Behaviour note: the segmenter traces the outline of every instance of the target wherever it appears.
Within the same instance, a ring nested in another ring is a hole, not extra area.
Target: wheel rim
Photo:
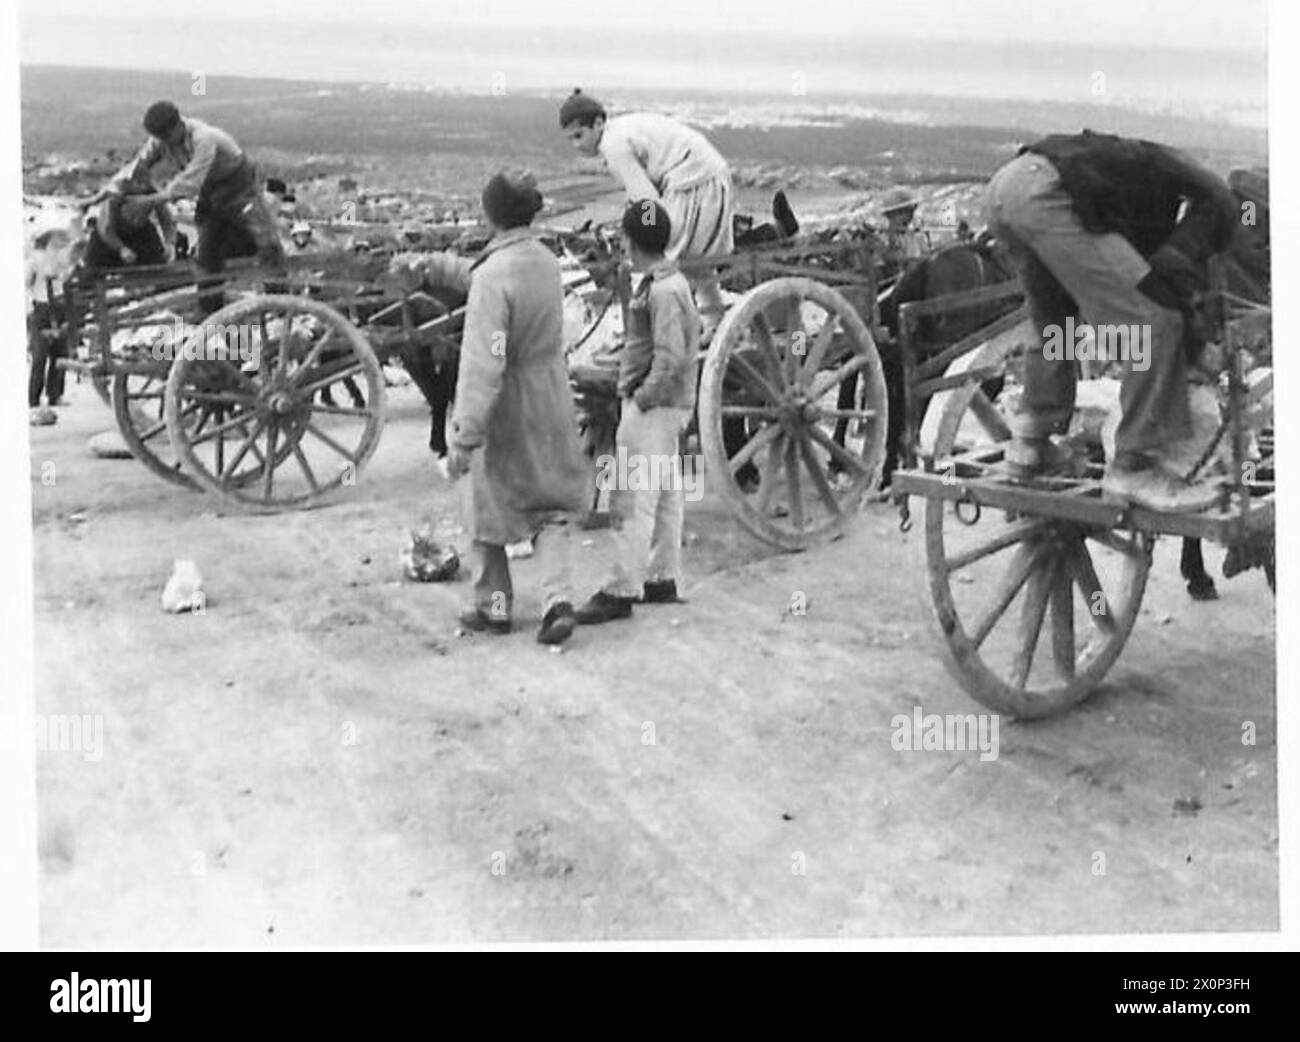
[[[987,707],[1021,718],[1047,717],[1079,702],[1094,689],[1120,654],[1136,620],[1145,587],[1153,542],[1151,537],[1002,512],[935,498],[926,502],[926,554],[932,600],[953,671],[968,692]],[[957,388],[945,407],[933,448],[937,470],[955,449],[975,449],[1007,440],[1006,423],[977,384]],[[1009,345],[980,357],[976,365],[1005,364],[1013,348]]]
[[[168,381],[166,403],[169,432],[177,453],[200,485],[248,508],[268,511],[310,504],[337,488],[355,483],[361,467],[376,448],[384,417],[384,384],[379,364],[368,343],[348,321],[325,304],[294,296],[255,296],[230,305],[207,320],[207,333],[197,331],[174,364]],[[182,417],[197,404],[214,410],[214,419],[201,430],[186,424]],[[215,358],[211,349],[237,338],[240,352],[234,359]]]
[[[155,474],[174,484],[197,491],[200,485],[185,471],[183,460],[174,450],[168,433],[165,406],[167,375],[166,367],[162,366],[155,372],[131,372],[114,374],[110,398],[119,430],[131,453]],[[198,421],[195,410],[187,410],[182,418],[187,425]]]
[[[757,536],[784,549],[801,549],[841,530],[879,483],[887,428],[887,402],[883,372],[873,339],[852,305],[841,294],[811,279],[774,279],[753,290],[723,318],[709,348],[700,387],[700,429],[702,445],[714,482],[744,527]],[[837,427],[843,428],[843,445],[836,439]]]

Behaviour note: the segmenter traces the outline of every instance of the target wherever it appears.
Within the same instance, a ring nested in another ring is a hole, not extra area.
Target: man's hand
[[[119,252],[119,256],[126,264],[131,265],[135,264],[137,259],[137,253],[129,247],[124,245]]]
[[[448,446],[446,462],[446,470],[449,478],[454,481],[469,472],[471,463],[473,451],[453,443]]]

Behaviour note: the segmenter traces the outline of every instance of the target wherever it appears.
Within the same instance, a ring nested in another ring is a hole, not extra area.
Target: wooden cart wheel
[[[887,400],[883,369],[871,334],[853,306],[836,290],[808,278],[778,278],[754,288],[724,316],[712,340],[703,369],[699,394],[699,421],[702,450],[716,486],[744,528],[761,539],[786,550],[799,550],[840,530],[879,484],[885,451]],[[850,408],[838,406],[841,384],[856,386]],[[844,445],[834,439],[837,421],[848,420]]]
[[[377,446],[385,415],[384,382],[380,365],[369,343],[350,322],[328,305],[299,296],[253,295],[226,306],[190,337],[172,366],[166,389],[166,418],[173,449],[200,485],[245,508],[263,512],[310,505],[337,487],[355,484],[359,471]],[[196,405],[218,411],[201,429],[188,419]],[[224,344],[229,357],[219,357]]]
[[[92,386],[100,400],[109,408],[113,410],[113,403],[111,395],[112,379],[106,374],[91,375],[91,380]]]
[[[932,602],[948,651],[948,665],[970,695],[988,708],[1020,718],[1039,718],[1059,713],[1090,695],[1119,656],[1136,621],[1149,570],[1153,537],[1004,512],[935,498],[926,501],[926,557]],[[1008,440],[1006,421],[976,383],[954,389],[942,412],[934,444],[936,468],[942,470],[950,452]],[[1007,361],[1014,343],[988,347],[974,364],[981,367]]]
[[[172,483],[198,492],[200,486],[185,470],[181,458],[174,452],[167,429],[165,398],[167,378],[166,364],[162,363],[155,373],[118,372],[113,377],[110,403],[120,432],[132,454],[155,474]],[[184,420],[187,424],[200,422],[199,410],[196,405],[186,412]]]

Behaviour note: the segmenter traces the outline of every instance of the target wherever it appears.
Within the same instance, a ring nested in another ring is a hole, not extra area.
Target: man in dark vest
[[[230,134],[195,118],[182,116],[171,101],[157,101],[147,109],[142,123],[150,138],[129,165],[114,179],[114,185],[128,185],[165,160],[180,172],[159,192],[131,197],[123,206],[138,213],[186,197],[196,198],[195,217],[198,239],[194,257],[197,270],[212,277],[220,274],[228,258],[256,256],[265,267],[283,267],[285,259],[276,224],[269,211],[252,164]],[[200,309],[207,315],[223,306],[219,278],[201,280]]]
[[[1006,463],[1013,477],[1031,477],[1060,463],[1060,451],[1050,438],[1065,431],[1073,412],[1077,364],[1074,354],[1049,350],[1050,341],[1080,316],[1101,335],[1102,329],[1127,348],[1115,452],[1103,480],[1103,492],[1109,499],[1163,512],[1207,509],[1220,494],[1211,484],[1190,483],[1168,463],[1172,447],[1191,432],[1187,369],[1197,295],[1207,287],[1207,260],[1227,247],[1237,226],[1237,203],[1225,183],[1181,154],[1159,144],[1088,132],[1076,135],[1053,135],[1025,148],[990,179],[987,198],[990,230],[1009,247],[1019,269],[1034,323],[1043,338],[1042,350],[1030,350],[1025,357],[1023,397]],[[1139,339],[1126,343],[1123,330],[1133,331]]]
[[[171,210],[166,202],[160,201],[150,209],[145,209],[137,204],[125,205],[127,200],[153,194],[151,184],[134,182],[128,186],[114,184],[96,210],[83,261],[84,266],[91,271],[103,271],[138,265],[157,265],[169,262],[177,233]]]

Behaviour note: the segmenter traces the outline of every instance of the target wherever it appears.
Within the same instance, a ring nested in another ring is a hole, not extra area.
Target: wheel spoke
[[[364,368],[361,362],[357,361],[334,372],[316,381],[296,389],[299,395],[313,396],[322,389],[329,387],[349,377],[363,373]]]
[[[1053,658],[1058,675],[1068,681],[1075,676],[1076,655],[1074,628],[1073,585],[1070,568],[1072,552],[1060,562],[1054,573],[1051,597],[1052,623],[1052,648]]]
[[[787,440],[785,462],[789,491],[789,503],[792,523],[796,531],[801,531],[804,526],[804,520],[801,482],[799,476],[799,465],[795,440],[791,438]]]
[[[1014,687],[1023,689],[1028,679],[1047,607],[1053,577],[1056,569],[1054,562],[1044,561],[1034,570],[1030,578],[1021,614],[1021,640],[1012,664],[1011,682]]]
[[[832,456],[844,465],[851,467],[860,474],[865,475],[870,474],[870,469],[863,460],[838,444],[819,427],[813,426],[808,427],[808,432],[816,441],[830,452]]]
[[[293,319],[295,312],[291,310],[285,312],[283,318],[284,326],[281,334],[276,367],[278,374],[282,376],[287,372],[287,367],[290,356],[290,350],[293,333]]]
[[[1011,431],[1001,413],[985,394],[982,389],[977,387],[970,401],[970,409],[986,432],[996,442],[1003,442],[1011,439]]]
[[[824,418],[847,419],[870,419],[877,416],[877,410],[864,409],[817,408],[818,415]]]
[[[265,426],[265,420],[258,416],[254,420],[252,431],[247,433],[245,439],[225,469],[219,472],[219,479],[224,482],[233,476],[240,463],[251,449],[264,465],[265,459],[255,445],[255,440]]]
[[[800,384],[806,387],[820,369],[827,350],[834,339],[835,332],[840,322],[840,316],[834,312],[828,312],[827,318],[818,333],[804,360],[800,375]]]
[[[1041,527],[1041,522],[1035,519],[1016,522],[994,538],[946,559],[944,563],[947,574],[955,572],[994,553],[998,552],[1016,543],[1022,542]]]
[[[267,501],[271,500],[272,496],[273,477],[275,466],[276,445],[279,428],[278,424],[273,420],[269,425],[268,440],[268,450],[263,463],[263,499]]]
[[[760,405],[756,406],[746,405],[723,405],[720,410],[723,416],[776,418],[780,413],[779,407],[772,405]]]
[[[333,325],[326,330],[324,335],[314,344],[302,363],[295,371],[288,384],[295,387],[299,385],[304,375],[308,374],[316,363],[327,342],[333,337],[335,330]]]
[[[804,431],[799,434],[799,448],[818,494],[834,515],[838,516],[842,513],[840,505],[826,478],[825,474],[817,459],[808,436]]]
[[[775,388],[754,366],[749,360],[739,353],[733,353],[728,361],[728,372],[739,377],[741,381],[747,384],[752,392],[771,403],[778,403],[782,397],[781,392]]]
[[[138,432],[139,441],[145,442],[156,436],[166,428],[166,420],[161,420],[156,423],[152,424],[145,430]],[[182,419],[192,414],[201,406],[197,405],[189,406],[182,411]]]
[[[783,431],[779,424],[772,424],[765,427],[755,435],[730,458],[729,465],[733,478],[738,471],[765,445],[769,443]]]
[[[320,492],[320,486],[312,470],[309,465],[300,445],[301,438],[292,438],[291,445],[292,451],[307,479],[314,494]]]
[[[334,439],[322,431],[313,423],[309,419],[305,423],[305,429],[310,432],[320,440],[350,461],[354,459],[353,454]]]
[[[971,640],[975,647],[981,646],[1035,568],[1040,555],[1040,549],[1026,542],[1021,542],[1015,551],[1015,555],[1004,572],[989,604],[971,631]]]
[[[869,356],[864,354],[856,354],[850,360],[837,368],[822,374],[823,379],[819,380],[815,378],[811,384],[810,395],[814,401],[822,397],[845,380],[867,366],[870,361]]]
[[[248,414],[242,413],[236,416],[209,427],[202,435],[189,437],[191,445],[197,445],[233,428],[246,425],[248,421]]]
[[[765,468],[760,471],[760,484],[756,509],[760,516],[766,517],[770,508],[772,495],[779,480],[779,469],[784,438],[782,428],[775,427],[783,435],[769,442],[767,464]]]
[[[1112,615],[1108,599],[1101,585],[1090,554],[1084,541],[1079,540],[1074,545],[1071,557],[1074,578],[1082,594],[1089,615],[1094,625],[1108,635],[1115,633],[1117,625]]]
[[[755,315],[751,327],[757,334],[754,338],[769,363],[771,373],[780,381],[783,387],[788,385],[788,372],[777,350],[774,336],[767,322],[766,316],[760,312]]]

